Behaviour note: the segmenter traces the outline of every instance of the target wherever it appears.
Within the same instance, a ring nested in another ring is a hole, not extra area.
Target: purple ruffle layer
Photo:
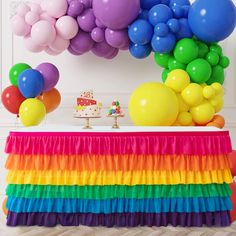
[[[80,225],[95,226],[102,226],[111,227],[115,226],[122,227],[150,226],[166,226],[168,225],[188,227],[200,227],[205,225],[209,227],[212,226],[218,226],[222,227],[229,226],[231,222],[230,215],[228,211],[223,211],[221,212],[193,213],[162,213],[158,214],[148,213],[124,213],[104,214],[100,214],[84,213],[86,214],[76,213],[72,214],[68,213],[19,213],[9,212],[7,219],[7,225],[10,226],[20,226],[18,225],[31,226],[36,225],[41,226],[52,227],[58,224],[65,226],[76,226]]]

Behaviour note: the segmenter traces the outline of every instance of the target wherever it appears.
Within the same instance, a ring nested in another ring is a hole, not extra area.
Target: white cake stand
[[[92,129],[92,126],[90,124],[90,120],[92,119],[96,119],[101,118],[101,116],[93,117],[80,117],[74,116],[74,118],[81,119],[85,119],[86,120],[86,124],[85,125],[83,128],[84,129]]]

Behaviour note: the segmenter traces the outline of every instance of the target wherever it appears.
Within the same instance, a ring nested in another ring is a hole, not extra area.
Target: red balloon
[[[8,86],[3,92],[1,96],[2,102],[5,108],[10,112],[14,114],[19,114],[19,110],[20,106],[25,99],[21,93],[20,92],[18,88],[19,87],[12,86]]]
[[[236,176],[236,151],[232,151],[234,152],[230,153],[229,157],[231,169],[231,172],[233,176]]]
[[[231,199],[233,207],[234,208],[230,211],[231,219],[232,221],[236,221],[236,182],[234,182],[230,185],[232,192]]]

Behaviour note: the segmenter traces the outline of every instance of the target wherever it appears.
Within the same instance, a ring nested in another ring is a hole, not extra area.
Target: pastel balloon
[[[51,49],[55,51],[59,51],[61,52],[65,50],[69,47],[70,43],[70,41],[66,39],[59,37],[61,36],[56,36],[55,40],[53,42],[50,46]]]
[[[17,14],[22,17],[23,17],[27,14],[26,13],[30,11],[30,7],[26,4],[25,3],[21,3],[18,7],[17,10]]]
[[[60,75],[59,71],[56,66],[50,63],[42,63],[36,67],[36,70],[40,72],[44,79],[44,83],[43,92],[48,91],[55,87],[59,80]]]
[[[80,28],[86,32],[91,32],[96,26],[94,13],[92,9],[91,8],[86,10],[83,13],[77,17],[77,21],[79,25]]]
[[[132,120],[135,125],[142,126],[170,126],[175,122],[178,115],[179,109],[178,104],[178,100],[175,93],[169,88],[163,84],[156,82],[152,82],[148,83],[145,83],[138,87],[133,93],[130,98],[129,105],[129,113]]]
[[[36,12],[31,11],[29,12],[25,15],[25,20],[27,24],[32,25],[36,23],[36,22],[40,20],[40,17],[38,13]]]
[[[53,27],[56,23],[56,19],[50,16],[45,12],[43,12],[40,16],[40,20],[45,20],[51,23],[52,26],[53,24]]]
[[[116,49],[111,46],[105,41],[104,41],[100,43],[95,43],[92,49],[90,50],[97,56],[102,57],[106,57],[114,53],[115,50],[116,52]]]
[[[14,114],[19,114],[19,110],[20,106],[25,99],[22,95],[18,88],[15,86],[10,86],[3,90],[1,97],[1,100],[5,108],[10,112]]]
[[[105,36],[106,42],[110,45],[115,48],[122,48],[126,45],[129,44],[129,39],[127,30],[117,30],[115,31],[107,28],[105,31]]]
[[[171,32],[164,37],[160,37],[155,34],[154,35],[151,42],[152,47],[154,51],[154,52],[163,53],[168,53],[172,51],[175,45],[176,41],[176,39],[175,37]]]
[[[79,29],[78,25],[76,21],[73,17],[69,16],[64,16],[60,18],[57,21],[55,26],[58,34],[64,39],[71,39],[77,35]]]
[[[26,48],[27,49],[31,52],[38,53],[38,52],[42,52],[45,48],[44,46],[39,46],[41,45],[35,44],[35,43],[31,37],[25,37],[24,43]]]
[[[43,46],[50,45],[55,39],[56,35],[56,31],[54,27],[55,26],[52,26],[50,22],[44,20],[40,20],[42,21],[39,21],[35,24],[32,26],[31,35],[32,39],[36,45],[37,44]]]
[[[46,109],[46,113],[49,113],[53,111],[60,105],[61,101],[61,96],[59,91],[55,88],[52,89],[46,92],[44,92],[37,97],[44,105]]]
[[[93,8],[95,16],[99,19],[99,21],[107,27],[114,30],[118,30],[122,29],[127,28],[129,24],[135,20],[139,13],[140,7],[140,0],[118,0],[120,1],[114,0],[93,0]]]
[[[74,0],[70,2],[69,5],[67,12],[67,16],[68,15],[75,18],[81,14],[84,10],[85,9],[85,5],[79,1],[78,0]]]
[[[54,50],[49,47],[45,47],[44,50],[47,54],[52,56],[56,56],[62,53],[62,51],[56,51]]]
[[[68,5],[67,0],[44,0],[43,7],[44,8],[43,10],[50,16],[55,18],[59,18],[67,13]]]
[[[31,10],[31,12],[34,12],[39,14],[42,13],[42,8],[41,10],[40,4],[33,2],[29,2],[28,4]]]
[[[26,23],[24,18],[18,15],[16,15],[12,17],[11,22],[11,28],[13,33],[18,36],[25,36],[29,34],[31,29],[31,26]]]
[[[143,59],[149,56],[152,51],[152,47],[148,44],[144,45],[136,44],[131,43],[129,49],[130,52],[132,56],[138,59]]]
[[[91,36],[94,41],[100,43],[98,42],[103,42],[105,39],[105,31],[102,29],[98,27],[97,27],[93,29],[91,33]]]
[[[23,125],[27,127],[30,126],[35,126],[40,124],[44,118],[46,114],[46,110],[44,104],[39,100],[35,98],[31,98],[26,100],[21,104],[19,112],[20,119]]]

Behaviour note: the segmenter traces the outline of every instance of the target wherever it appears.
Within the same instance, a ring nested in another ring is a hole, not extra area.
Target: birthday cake
[[[100,117],[102,104],[97,102],[95,99],[94,101],[93,92],[92,90],[88,91],[85,91],[81,93],[80,97],[77,98],[77,105],[75,110],[74,117],[78,118],[95,117]]]
[[[108,112],[108,116],[122,116],[120,117],[124,116],[124,115],[121,110],[120,103],[118,100],[114,100],[112,103],[112,104]]]

